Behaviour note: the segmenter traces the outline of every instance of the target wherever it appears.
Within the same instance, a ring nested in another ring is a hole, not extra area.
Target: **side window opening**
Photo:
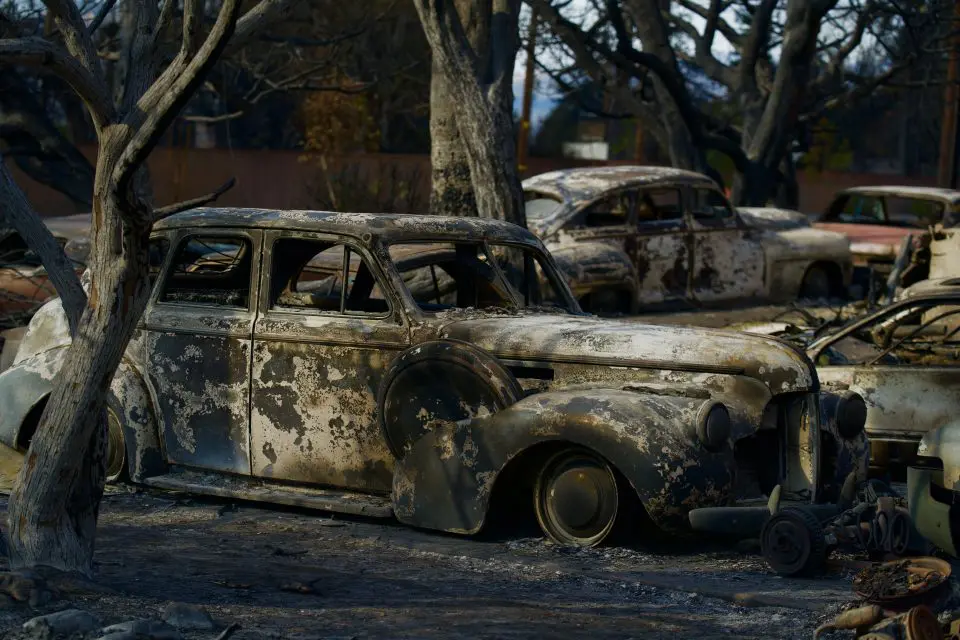
[[[725,197],[717,190],[700,188],[693,191],[694,199],[692,209],[692,215],[694,219],[703,224],[712,225],[731,226],[735,220],[733,211]]]
[[[271,294],[272,308],[297,311],[355,315],[374,314],[380,316],[389,313],[389,305],[382,295],[371,269],[361,255],[346,244],[306,239],[292,239],[282,238],[275,243],[272,251]]]
[[[625,227],[628,223],[631,210],[634,204],[633,193],[623,192],[603,199],[591,205],[577,216],[573,225],[577,228],[596,228],[620,226]]]
[[[540,260],[533,252],[517,245],[492,245],[491,250],[500,268],[510,283],[521,295],[525,307],[545,307],[566,308],[564,301]]]
[[[160,302],[211,305],[245,309],[249,307],[252,254],[250,239],[235,237],[195,236],[182,242],[176,253],[160,297]]]
[[[170,244],[168,239],[163,237],[151,239],[149,246],[149,274],[151,290],[155,285],[160,275],[160,271],[169,250]]]
[[[676,189],[650,189],[639,192],[637,207],[637,223],[639,229],[655,230],[664,228],[669,229],[683,226],[683,213],[682,209],[680,191]]]
[[[942,221],[944,210],[943,204],[935,201],[893,196],[886,199],[887,216],[890,224],[903,227],[925,229]]]
[[[826,221],[858,224],[883,224],[885,219],[883,204],[877,197],[852,194],[834,205]]]

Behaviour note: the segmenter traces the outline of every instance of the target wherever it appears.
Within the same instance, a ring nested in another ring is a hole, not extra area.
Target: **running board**
[[[389,518],[394,515],[389,497],[351,492],[310,488],[288,485],[257,479],[182,470],[178,470],[168,474],[146,478],[141,483],[156,488],[234,499],[278,504],[355,515]]]

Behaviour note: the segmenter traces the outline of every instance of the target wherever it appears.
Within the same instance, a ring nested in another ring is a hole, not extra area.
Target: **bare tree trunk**
[[[89,294],[73,340],[26,455],[9,501],[10,561],[12,569],[43,565],[66,571],[91,572],[98,511],[105,479],[106,443],[105,407],[111,382],[149,296],[148,246],[152,223],[163,216],[213,200],[224,190],[178,205],[155,210],[143,196],[144,161],[225,48],[239,18],[240,0],[225,0],[207,39],[200,38],[202,0],[184,0],[181,52],[157,78],[156,42],[177,4],[165,1],[160,16],[155,3],[138,3],[139,12],[130,19],[138,38],[126,50],[129,60],[122,89],[112,100],[88,29],[73,0],[46,0],[47,8],[65,42],[66,51],[36,37],[0,41],[0,62],[41,65],[52,69],[82,97],[90,113],[100,144],[94,183]],[[247,13],[262,22],[266,14],[282,14],[289,0],[263,0]]]
[[[455,98],[438,63],[434,59],[432,67],[430,102],[431,177],[430,212],[436,215],[461,216],[474,216],[478,214],[467,156],[457,124]]]
[[[431,200],[431,210],[456,215],[473,215],[473,209],[464,210],[471,199],[464,190],[462,157],[457,157],[458,150],[462,148],[469,172],[476,215],[526,225],[523,200],[517,165],[512,113],[512,73],[519,42],[517,34],[520,4],[518,0],[462,0],[456,5],[453,0],[414,0],[433,56],[434,73],[443,79],[432,83],[431,108],[440,107],[437,113],[431,113],[432,157],[440,162],[433,170],[435,178]],[[479,43],[488,42],[487,46],[473,47],[468,34],[471,30]],[[451,138],[450,120],[455,122],[460,141]]]

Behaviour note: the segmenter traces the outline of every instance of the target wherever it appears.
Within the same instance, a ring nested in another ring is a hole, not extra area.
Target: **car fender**
[[[587,447],[607,459],[633,487],[652,520],[663,529],[688,529],[687,512],[697,507],[725,504],[731,495],[734,477],[733,449],[729,442],[712,454],[698,442],[695,427],[700,409],[713,400],[676,394],[665,395],[618,389],[590,389],[550,392],[530,396],[489,417],[442,424],[415,441],[395,467],[393,489],[395,517],[409,525],[458,533],[477,533],[484,525],[495,488],[512,461],[529,460],[537,448],[569,443]]]
[[[60,370],[67,351],[63,346],[36,354],[21,361],[0,374],[0,442],[9,447],[22,451],[21,430],[31,412],[44,402],[52,389],[56,375]]]
[[[108,400],[118,412],[124,433],[124,439],[130,476],[135,481],[165,472],[166,465],[163,459],[156,413],[142,376],[132,362],[125,358],[121,361],[112,383]],[[32,355],[0,374],[0,432],[0,442],[23,452],[25,435],[21,435],[30,413],[45,402],[53,388],[56,376],[62,367],[68,351],[68,346],[62,346]]]

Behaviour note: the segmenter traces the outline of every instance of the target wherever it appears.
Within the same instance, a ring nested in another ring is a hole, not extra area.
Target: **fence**
[[[425,211],[429,192],[430,158],[425,155],[368,154],[328,158],[326,171],[316,157],[306,160],[298,151],[159,148],[148,160],[157,205],[162,205],[210,192],[232,176],[238,180],[236,186],[219,199],[218,204],[236,206],[290,209],[324,208],[339,200],[359,203],[354,207],[374,210],[389,207],[399,211]],[[897,184],[933,187],[934,179],[919,179],[883,174],[862,174],[831,172],[801,172],[798,177],[801,195],[800,210],[811,213],[823,210],[837,190],[860,185]],[[77,212],[69,200],[54,190],[30,180],[10,163],[15,179],[36,209],[44,216],[64,215]],[[529,158],[529,175],[562,168],[606,163],[567,159]],[[94,157],[95,149],[83,149],[87,157]]]

